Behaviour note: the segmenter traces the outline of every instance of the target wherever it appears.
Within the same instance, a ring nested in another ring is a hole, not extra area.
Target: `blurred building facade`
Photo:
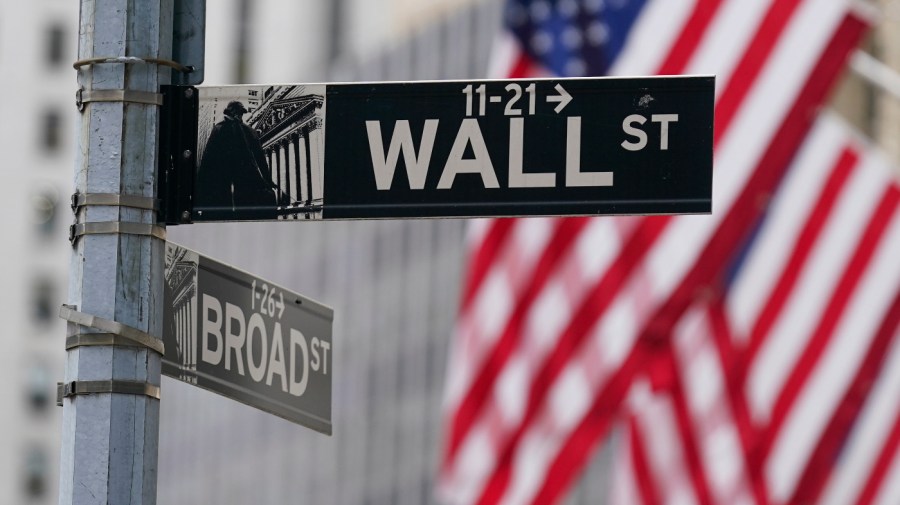
[[[3,151],[0,185],[5,191],[0,201],[4,218],[4,236],[0,267],[5,289],[0,290],[0,316],[3,320],[3,346],[0,350],[0,449],[0,504],[56,504],[61,411],[55,406],[55,383],[62,374],[64,325],[57,319],[58,308],[66,293],[69,252],[66,227],[71,222],[66,197],[71,191],[75,113],[75,76],[71,64],[75,60],[77,33],[77,3],[52,1],[30,2],[4,2],[0,7],[0,88],[4,120],[0,122],[0,147]]]
[[[463,276],[464,222],[459,220],[209,224],[169,228],[169,239],[321,301],[335,308],[333,401],[334,436],[330,438],[191,386],[164,378],[162,396],[158,503],[214,503],[421,504],[434,502],[433,481],[441,445],[441,401],[446,353]],[[78,3],[42,0],[35,2],[7,2],[0,6],[0,71],[6,120],[0,122],[5,165],[0,175],[6,194],[0,202],[8,219],[2,269],[7,288],[0,291],[0,311],[6,323],[6,345],[0,355],[0,373],[7,387],[0,389],[0,505],[56,503],[60,410],[54,407],[56,381],[63,377],[65,327],[56,317],[59,304],[65,301],[69,253],[67,234],[77,116],[74,104]],[[501,2],[492,0],[216,0],[208,5],[206,84],[481,78],[486,74],[491,42],[501,23]],[[900,160],[900,99],[850,72],[834,105]],[[894,68],[900,68],[900,1],[879,0],[885,15],[865,50]],[[607,456],[599,454],[567,501],[571,504],[603,503]]]

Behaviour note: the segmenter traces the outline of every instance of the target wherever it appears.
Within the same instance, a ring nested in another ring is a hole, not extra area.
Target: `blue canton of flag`
[[[522,46],[532,59],[557,75],[567,76],[605,75],[624,44],[631,27],[647,0],[588,0],[581,2],[574,0],[512,0],[507,3],[505,16],[508,27],[522,42]]]

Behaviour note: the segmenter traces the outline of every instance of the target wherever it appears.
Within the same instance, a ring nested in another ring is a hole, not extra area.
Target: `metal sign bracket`
[[[194,173],[198,158],[197,149],[197,140],[199,101],[196,88],[187,86],[161,86],[165,104],[161,108],[158,176],[159,188],[158,198],[162,202],[158,219],[168,225],[187,224],[192,223],[193,211],[192,195],[194,188]]]

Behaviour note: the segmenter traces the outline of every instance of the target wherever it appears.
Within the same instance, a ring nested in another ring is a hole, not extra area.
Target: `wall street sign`
[[[283,288],[174,244],[166,243],[165,312],[163,374],[218,393],[326,434],[331,435],[332,309]]]
[[[204,221],[570,215],[707,213],[711,212],[714,76],[551,79],[202,87],[169,87],[165,90],[163,171],[167,182],[165,218],[171,224]]]

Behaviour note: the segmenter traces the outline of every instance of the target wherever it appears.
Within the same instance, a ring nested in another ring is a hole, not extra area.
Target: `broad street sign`
[[[278,286],[174,244],[166,243],[165,311],[163,374],[215,392],[326,434],[331,435],[332,309]]]
[[[164,114],[162,162],[166,222],[173,224],[197,221],[296,219],[326,219],[704,213],[711,212],[714,76],[548,79],[349,84],[167,87]]]

